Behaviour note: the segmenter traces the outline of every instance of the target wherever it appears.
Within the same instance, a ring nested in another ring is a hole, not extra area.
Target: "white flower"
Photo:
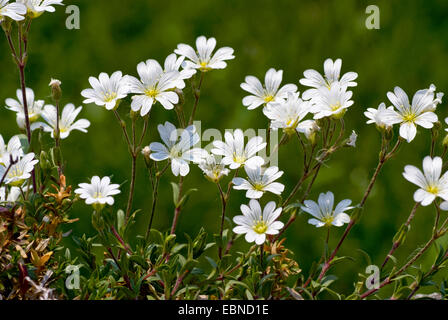
[[[77,108],[71,103],[65,106],[62,112],[59,122],[59,126],[60,138],[63,139],[67,138],[72,130],[78,130],[85,133],[88,131],[86,129],[90,126],[90,122],[85,119],[80,119],[76,121],[75,120],[79,113],[81,112],[82,108],[81,106]],[[47,123],[43,123],[41,122],[33,124],[32,128],[34,129],[37,127],[42,127],[45,132],[50,132],[53,139],[57,128],[57,110],[55,106],[51,105],[46,105],[42,113],[42,116]]]
[[[345,224],[350,222],[350,216],[344,212],[351,209],[354,207],[350,207],[351,201],[350,199],[345,199],[338,203],[334,209],[334,194],[329,191],[326,193],[321,193],[318,199],[318,203],[311,200],[305,200],[304,205],[300,208],[316,218],[309,219],[308,223],[317,226],[315,227],[320,227],[324,226],[329,227],[332,225],[339,227]]]
[[[212,154],[207,154],[198,165],[199,167],[203,172],[206,178],[211,181],[215,183],[219,182],[222,177],[227,175],[231,171],[227,168],[226,168],[222,161],[218,161],[214,155]]]
[[[28,12],[32,18],[36,18],[43,14],[45,12],[55,12],[55,7],[54,9],[53,5],[63,5],[62,0],[18,0],[17,2],[23,3],[26,7]]]
[[[196,73],[196,69],[185,69],[179,70],[185,58],[184,56],[177,57],[174,53],[168,56],[165,60],[164,65],[164,73],[174,72],[178,72],[178,75],[176,80],[174,80],[174,87],[178,88],[179,89],[183,89],[185,88],[185,84],[184,80],[189,79]]]
[[[433,111],[438,103],[439,103],[442,96],[438,95],[438,98],[434,99],[435,86],[431,85],[430,89],[426,89],[417,91],[412,100],[412,104],[410,104],[407,94],[399,87],[394,87],[394,93],[388,91],[387,96],[394,106],[396,107],[397,111],[394,111],[387,121],[393,124],[400,123],[400,136],[410,142],[415,138],[417,130],[417,125],[421,126],[424,128],[429,129],[433,127],[433,123],[438,121],[437,115]]]
[[[288,133],[293,133],[300,125],[300,121],[309,113],[311,106],[310,101],[304,101],[300,99],[298,93],[295,94],[289,91],[287,101],[276,102],[269,105],[264,108],[263,112],[267,118],[271,119],[271,123],[270,127],[274,130],[276,130],[280,128],[284,130]]]
[[[345,74],[340,78],[340,72],[342,64],[342,59],[336,59],[333,63],[333,59],[327,59],[324,63],[324,69],[325,77],[315,70],[311,69],[305,71],[304,74],[305,78],[300,79],[300,82],[302,85],[314,88],[306,90],[303,94],[303,99],[307,100],[316,96],[320,94],[318,89],[323,88],[330,88],[333,83],[339,83],[341,87],[345,88],[357,86],[357,83],[353,81],[356,80],[358,76],[358,74],[354,72],[349,72]]]
[[[16,21],[20,21],[24,20],[24,16],[27,12],[27,8],[21,3],[17,2],[10,3],[10,0],[0,0],[0,22],[2,22],[4,18],[4,17],[8,17]]]
[[[10,159],[5,159],[4,164],[0,166],[0,179],[6,174],[4,182],[9,185],[14,186],[21,186],[27,179],[31,177],[31,173],[34,167],[38,162],[38,160],[34,159],[35,155],[34,153],[28,153],[20,159],[8,169],[10,163]]]
[[[5,104],[6,102],[6,108],[12,111],[16,112],[16,118],[18,126],[22,129],[25,129],[25,116],[22,92],[19,88],[16,92],[17,100],[10,98],[6,99]],[[33,90],[29,88],[26,88],[26,98],[28,110],[28,115],[30,123],[37,121],[41,114],[43,105],[44,105],[44,100],[39,100],[35,101],[35,96]]]
[[[129,89],[128,90],[127,76],[123,77],[122,72],[120,71],[116,71],[110,76],[106,73],[100,73],[98,78],[93,77],[89,77],[89,82],[92,88],[85,89],[80,94],[87,99],[82,102],[87,104],[94,103],[99,106],[105,106],[106,109],[109,110],[115,109],[119,104],[120,100],[126,97],[128,93]]]
[[[23,152],[22,147],[19,136],[13,136],[9,141],[7,145],[6,146],[2,136],[1,134],[0,137],[0,165],[5,163],[6,161],[10,159],[11,155],[13,159],[18,159],[18,158],[23,156]]]
[[[178,44],[177,48],[174,52],[179,55],[184,56],[190,60],[185,61],[185,69],[198,69],[204,73],[213,69],[224,69],[227,65],[225,60],[230,60],[235,58],[233,54],[234,50],[229,47],[224,47],[217,50],[213,56],[212,54],[216,44],[216,39],[212,37],[208,39],[202,35],[196,39],[196,45],[197,51],[187,44]]]
[[[351,147],[356,147],[356,143],[357,139],[358,136],[354,130],[352,130],[352,132],[348,140],[347,145]]]
[[[136,112],[140,111],[141,116],[148,114],[152,107],[157,101],[161,103],[164,108],[168,110],[174,108],[174,104],[178,103],[179,99],[178,95],[171,90],[179,84],[179,79],[180,73],[177,71],[164,72],[159,63],[156,60],[150,59],[145,62],[138,63],[137,70],[141,80],[131,76],[128,76],[129,89],[131,93],[138,94],[133,96],[132,97],[131,109]]]
[[[364,112],[364,114],[369,120],[365,123],[370,124],[375,123],[377,127],[381,128],[385,128],[387,129],[389,128],[394,124],[390,122],[391,116],[393,117],[394,113],[394,110],[392,106],[386,108],[386,107],[385,103],[381,103],[378,107],[378,109],[370,108],[366,109],[368,110]]]
[[[255,242],[258,246],[264,243],[266,239],[266,235],[274,235],[279,233],[279,230],[283,228],[284,224],[280,221],[276,221],[282,212],[282,208],[276,208],[276,204],[272,201],[267,204],[262,212],[259,202],[256,200],[251,200],[248,205],[241,205],[241,210],[243,215],[234,216],[233,221],[239,226],[233,227],[233,232],[237,234],[245,234],[246,241],[250,243]]]
[[[21,194],[20,188],[16,187],[11,187],[6,197],[6,187],[1,187],[0,190],[0,203],[15,203]]]
[[[244,142],[244,135],[241,129],[236,129],[233,134],[227,131],[224,136],[225,138],[225,142],[221,141],[213,141],[214,148],[210,151],[214,154],[223,156],[222,163],[226,165],[229,165],[230,169],[236,169],[242,166],[256,167],[264,164],[264,159],[259,156],[255,156],[257,152],[266,147],[266,143],[264,143],[262,138],[258,136],[251,138],[245,147]]]
[[[248,177],[248,180],[238,177],[233,179],[234,189],[239,190],[247,190],[246,195],[247,198],[258,199],[262,197],[265,192],[270,192],[279,195],[282,193],[285,187],[284,185],[275,181],[283,175],[283,171],[279,171],[279,168],[275,166],[270,167],[265,169],[259,166],[254,168],[244,167]]]
[[[85,199],[85,203],[88,205],[92,205],[94,209],[98,211],[102,209],[106,204],[110,205],[114,205],[114,200],[113,196],[120,193],[119,186],[118,184],[111,184],[110,177],[104,177],[100,179],[97,175],[91,178],[91,183],[83,183],[79,184],[79,188],[75,190],[75,193],[80,195],[80,198]]]
[[[341,118],[345,113],[346,109],[355,103],[351,99],[353,93],[350,91],[346,91],[345,87],[341,86],[339,82],[333,82],[329,88],[323,87],[317,89],[319,94],[316,95],[312,98],[311,102],[313,105],[310,112],[314,113],[314,119],[319,119],[331,116],[335,118]]]
[[[248,76],[245,78],[245,82],[240,85],[242,89],[250,93],[250,95],[243,98],[243,105],[247,107],[251,110],[256,108],[263,104],[267,106],[280,102],[288,97],[288,93],[295,93],[297,90],[297,86],[293,84],[286,84],[280,88],[283,74],[283,70],[276,71],[273,67],[267,71],[265,78],[265,85],[264,87],[257,78],[253,76]]]
[[[414,201],[420,202],[422,206],[426,206],[432,203],[436,197],[441,197],[443,200],[448,201],[448,172],[441,176],[442,166],[442,159],[438,157],[431,158],[430,156],[426,156],[423,161],[423,172],[414,166],[410,165],[405,166],[403,174],[404,178],[420,187],[414,194]]]
[[[176,176],[180,175],[185,177],[189,172],[190,168],[188,162],[199,163],[208,154],[205,150],[198,148],[191,148],[201,140],[197,133],[194,124],[179,132],[174,125],[165,121],[165,125],[159,124],[158,126],[158,130],[165,145],[158,142],[154,142],[149,145],[151,152],[149,157],[155,161],[162,161],[168,159],[171,161],[171,167],[172,173]]]

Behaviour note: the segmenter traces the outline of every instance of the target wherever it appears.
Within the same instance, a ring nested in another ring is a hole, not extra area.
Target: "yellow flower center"
[[[276,98],[272,95],[268,95],[264,97],[265,104],[266,103],[268,103],[274,100]]]
[[[341,107],[340,103],[338,103],[334,105],[330,105],[330,107],[332,111],[336,111]]]
[[[13,166],[13,168],[12,166],[8,172],[7,177],[7,178],[12,180],[12,179],[21,177],[22,176],[24,172],[17,166]],[[20,179],[9,183],[12,186],[21,186],[25,180],[24,179]]]
[[[106,102],[110,102],[114,100],[117,96],[117,93],[115,92],[109,92],[104,94],[104,101]]]
[[[201,62],[200,63],[200,70],[204,72],[211,70],[210,66],[209,68],[208,66],[208,62],[203,61]]]
[[[98,198],[102,198],[103,196],[101,192],[96,192],[93,194],[93,198],[98,199]]]
[[[252,227],[255,232],[259,234],[263,234],[267,231],[268,227],[264,221],[263,222],[262,217],[260,217],[260,220],[256,221],[256,224]]]
[[[334,222],[334,217],[331,215],[327,215],[329,216],[326,216],[322,218],[322,222],[326,224],[325,225],[329,227],[330,225],[331,227],[333,220]]]
[[[254,185],[253,183],[253,188],[257,191],[264,191],[264,186],[262,184],[256,183]]]
[[[417,115],[416,114],[412,112],[409,112],[403,115],[403,121],[408,122],[409,122],[413,123],[417,117]]]
[[[426,190],[428,192],[433,194],[437,194],[439,190],[437,186],[431,185],[429,185]]]
[[[149,97],[154,98],[160,93],[157,89],[153,88],[145,90],[145,95]]]
[[[246,162],[246,157],[243,155],[238,155],[235,153],[234,152],[233,161],[240,164],[244,164],[245,160]]]

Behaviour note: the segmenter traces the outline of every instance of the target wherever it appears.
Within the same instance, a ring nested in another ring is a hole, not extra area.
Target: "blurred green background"
[[[153,58],[161,62],[182,42],[193,45],[197,36],[216,37],[219,46],[229,46],[235,49],[236,59],[229,62],[227,69],[206,73],[197,118],[202,120],[202,129],[264,128],[267,122],[261,110],[247,111],[241,101],[245,94],[239,86],[247,74],[261,78],[270,67],[284,70],[284,83],[298,83],[304,70],[312,68],[322,72],[325,58],[343,58],[342,72],[355,71],[359,74],[358,87],[353,89],[355,103],[345,116],[348,133],[353,129],[359,134],[356,149],[346,149],[334,155],[317,179],[310,198],[315,200],[320,192],[333,191],[338,201],[349,197],[355,203],[360,201],[377,161],[380,139],[374,126],[365,124],[364,110],[368,107],[376,107],[383,101],[388,103],[386,93],[398,85],[411,97],[416,90],[426,88],[433,82],[439,91],[447,91],[448,2],[442,0],[388,1],[290,1],[187,0],[181,1],[65,0],[66,5],[74,4],[80,7],[80,30],[67,30],[65,8],[58,7],[55,14],[45,14],[34,22],[31,29],[29,63],[26,74],[28,86],[34,89],[37,97],[50,103],[48,83],[52,77],[62,80],[65,103],[82,104],[81,90],[89,86],[87,77],[119,70],[135,76],[138,62]],[[413,206],[412,194],[417,188],[402,177],[403,165],[411,164],[421,167],[422,158],[429,153],[430,131],[419,128],[419,132],[412,144],[403,146],[398,156],[385,166],[366,205],[361,223],[355,227],[341,250],[341,254],[353,256],[356,260],[338,265],[334,271],[343,277],[337,284],[341,289],[350,290],[358,272],[364,272],[366,262],[356,249],[360,248],[370,253],[376,263],[380,263],[391,245],[392,237]],[[88,134],[74,132],[62,144],[69,184],[74,186],[94,175],[113,175],[113,182],[123,183],[122,192],[116,199],[116,209],[125,207],[130,171],[129,155],[120,131],[112,113],[93,105],[86,105],[81,115],[92,122]],[[203,178],[198,168],[193,167],[185,182],[186,188],[197,187],[201,190],[192,196],[180,219],[178,234],[195,234],[202,225],[211,233],[218,231],[220,204],[215,186]],[[312,262],[322,255],[324,231],[307,224],[308,216],[303,214],[288,231],[286,246],[293,250],[300,265],[306,274]],[[424,243],[430,234],[434,216],[434,207],[419,209],[406,243],[397,255],[404,260],[417,245]],[[15,96],[15,91],[19,86],[18,76],[4,38],[0,43],[1,73],[0,100]],[[298,146],[295,141],[281,148],[279,165],[286,173],[281,179],[289,193],[300,173],[302,161],[297,152]],[[142,161],[139,162],[134,208],[142,208],[136,233],[143,233],[150,209],[151,197],[149,181]],[[178,181],[169,173],[162,179],[155,227],[167,230],[171,224],[173,209],[170,181]],[[90,220],[91,209],[79,201],[73,209],[71,216],[81,218],[74,226],[74,234],[93,233]],[[151,115],[150,133],[144,142],[159,141],[156,125],[167,120],[175,122],[175,113],[156,105]],[[14,114],[4,108],[0,113],[0,133],[7,138],[17,133]],[[369,30],[365,27],[366,7],[374,3],[380,7],[381,30]],[[234,191],[227,213],[229,217],[239,214],[239,204],[247,202],[243,192]],[[437,108],[440,121],[448,116],[445,102]],[[332,230],[332,247],[343,232],[343,228]],[[186,89],[188,113],[192,106],[191,89]],[[129,111],[128,103],[124,102],[119,109],[124,118]],[[250,246],[241,239],[236,247],[244,251]]]

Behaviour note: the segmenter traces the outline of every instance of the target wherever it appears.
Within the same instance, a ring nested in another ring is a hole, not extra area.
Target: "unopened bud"
[[[448,147],[448,133],[444,138],[442,142],[442,144],[444,147]]]
[[[12,25],[12,21],[11,19],[7,17],[3,17],[3,20],[0,21],[1,26],[5,33],[9,35],[11,33]]]
[[[57,103],[59,102],[62,96],[62,91],[60,85],[61,87],[61,81],[52,78],[49,84],[49,85],[51,88],[52,96],[53,100]]]
[[[385,138],[388,141],[392,140],[392,139],[394,135],[394,134],[393,130],[391,126],[387,127],[386,127],[384,132]]]
[[[179,98],[179,100],[177,104],[179,106],[185,105],[184,104],[185,101],[183,91],[177,88],[175,88],[174,91],[178,96]]]
[[[139,114],[139,112],[136,112],[131,109],[130,114],[130,118],[133,120],[137,119],[137,118]]]
[[[141,152],[144,158],[146,164],[149,165],[150,161],[151,161],[150,157],[151,151],[149,147],[150,146],[147,146],[143,148]]]

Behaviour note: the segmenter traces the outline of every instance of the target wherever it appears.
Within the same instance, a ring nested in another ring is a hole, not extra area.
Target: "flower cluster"
[[[397,87],[386,95],[391,105],[381,102],[377,108],[366,108],[367,124],[375,124],[381,135],[381,146],[378,165],[360,202],[352,206],[352,200],[344,199],[336,204],[334,192],[319,193],[315,202],[313,186],[322,167],[333,153],[340,149],[356,148],[358,134],[353,130],[346,131],[344,116],[354,104],[352,89],[357,86],[358,73],[354,72],[341,73],[342,59],[325,59],[322,73],[312,69],[305,70],[297,83],[285,83],[283,69],[269,68],[264,76],[264,83],[254,76],[247,75],[239,87],[246,92],[241,101],[242,106],[267,118],[267,137],[240,128],[223,131],[223,138],[215,138],[207,147],[202,147],[200,128],[195,119],[203,82],[215,70],[225,69],[230,60],[235,58],[233,48],[227,47],[217,48],[217,39],[198,36],[194,47],[181,42],[161,63],[151,58],[137,64],[135,76],[118,71],[87,78],[90,86],[80,92],[84,104],[95,104],[117,119],[131,159],[131,173],[126,211],[120,209],[113,213],[113,207],[124,184],[112,183],[111,176],[93,176],[88,183],[80,183],[72,195],[63,172],[65,168],[60,143],[75,130],[86,133],[91,124],[88,119],[77,119],[84,107],[68,103],[61,109],[61,81],[52,79],[50,83],[53,105],[37,99],[33,90],[27,87],[21,71],[21,88],[16,91],[16,98],[5,99],[6,109],[15,112],[18,128],[27,135],[20,134],[5,140],[0,134],[0,208],[10,216],[30,219],[38,228],[52,234],[60,223],[70,221],[66,215],[74,202],[80,199],[93,208],[92,225],[99,232],[93,239],[77,238],[87,262],[86,271],[98,277],[101,273],[119,281],[107,281],[105,292],[110,293],[115,286],[127,285],[128,290],[121,290],[123,295],[153,294],[158,298],[168,299],[189,294],[178,288],[187,280],[193,266],[204,251],[214,246],[218,248],[218,263],[206,257],[215,270],[205,277],[201,268],[194,269],[196,280],[202,277],[210,284],[210,297],[214,292],[225,298],[243,282],[246,296],[252,294],[250,287],[260,287],[256,296],[274,298],[291,295],[299,299],[305,290],[313,299],[328,288],[327,272],[338,259],[338,251],[351,229],[357,222],[383,165],[396,154],[403,141],[412,142],[416,136],[418,127],[432,129],[431,152],[423,161],[423,171],[410,164],[404,167],[403,177],[419,187],[414,193],[415,209],[394,239],[393,246],[384,262],[383,267],[404,239],[417,207],[435,204],[437,214],[431,242],[421,250],[426,250],[437,239],[448,232],[448,219],[440,224],[440,209],[448,211],[448,172],[444,172],[443,159],[448,150],[448,133],[442,143],[444,149],[442,157],[435,156],[438,124],[437,107],[442,101],[443,93],[437,93],[433,83],[428,89],[418,90],[410,101],[403,89]],[[186,191],[184,181],[197,170],[217,188],[221,202],[221,225],[214,243],[206,244],[207,234],[202,229],[195,239],[189,237],[186,245],[176,243],[176,228],[179,218],[192,189]],[[280,238],[301,212],[309,214],[308,224],[327,231],[327,237],[317,279],[314,269],[307,278],[302,278],[297,263],[290,261]],[[22,26],[46,12],[55,12],[55,5],[62,5],[62,0],[0,0],[0,22],[10,41],[12,20],[18,21],[20,50],[25,46]],[[129,229],[138,211],[132,207],[138,173],[138,157],[143,155],[152,190],[152,205],[145,237],[138,236],[138,245],[129,241]],[[174,212],[170,232],[165,234],[151,228],[157,207],[160,178],[167,172],[180,181],[171,183],[173,190]],[[284,183],[285,168],[273,161],[272,154],[295,138],[302,156],[296,165],[304,172],[290,191]],[[233,267],[225,259],[240,234],[252,246]],[[157,125],[159,140],[144,143],[149,131],[156,127],[150,122],[156,112],[170,113],[177,118],[177,124],[165,121]],[[231,194],[243,190],[247,199],[240,206],[241,213],[226,220],[226,210]],[[90,263],[96,259],[90,251],[94,239],[102,244],[108,267],[101,271]],[[52,250],[39,257],[39,250],[32,248],[30,260],[38,273],[52,255]],[[44,287],[49,276],[39,283],[20,270],[20,276],[38,292],[44,292],[47,299],[54,295]],[[330,228],[344,226],[345,230],[340,241],[330,254],[329,247]],[[45,144],[37,148],[31,131],[54,141],[54,147],[46,151]],[[391,273],[381,285],[391,283],[416,260]],[[26,53],[18,58],[12,45],[13,56],[20,71],[24,70]],[[185,109],[189,106],[187,84],[192,88],[191,116],[185,118]],[[15,247],[22,262],[29,258],[26,251],[18,243]],[[272,149],[271,132],[281,133],[281,138]],[[237,281],[224,283],[235,270],[241,270]],[[367,291],[364,295],[357,291],[354,297],[364,298],[376,291]],[[43,203],[32,215],[28,212],[39,201]],[[252,254],[257,249],[260,253],[258,266]],[[38,248],[47,247],[49,240],[39,241]],[[244,283],[245,277],[255,279],[249,287]],[[282,291],[283,282],[293,282],[292,286]],[[21,221],[20,228],[32,229]],[[188,252],[186,257],[179,255],[182,250]],[[264,289],[263,281],[272,286]],[[423,251],[412,258],[419,259]],[[448,252],[442,257],[448,262]],[[271,252],[266,260],[264,252]],[[226,230],[226,221],[232,226]],[[299,92],[299,85],[306,87]],[[419,283],[411,286],[418,289]]]
[[[393,92],[389,92],[386,94],[393,106],[387,107],[383,102],[379,105],[378,109],[368,108],[364,115],[369,119],[366,123],[375,123],[377,127],[381,130],[385,129],[390,130],[394,124],[400,124],[400,128],[399,132],[400,136],[408,142],[411,142],[415,137],[417,133],[417,125],[430,130],[438,120],[437,116],[434,112],[438,104],[442,102],[443,93],[435,93],[436,87],[432,85],[427,89],[418,90],[414,95],[411,104],[406,93],[399,87],[395,87]]]

